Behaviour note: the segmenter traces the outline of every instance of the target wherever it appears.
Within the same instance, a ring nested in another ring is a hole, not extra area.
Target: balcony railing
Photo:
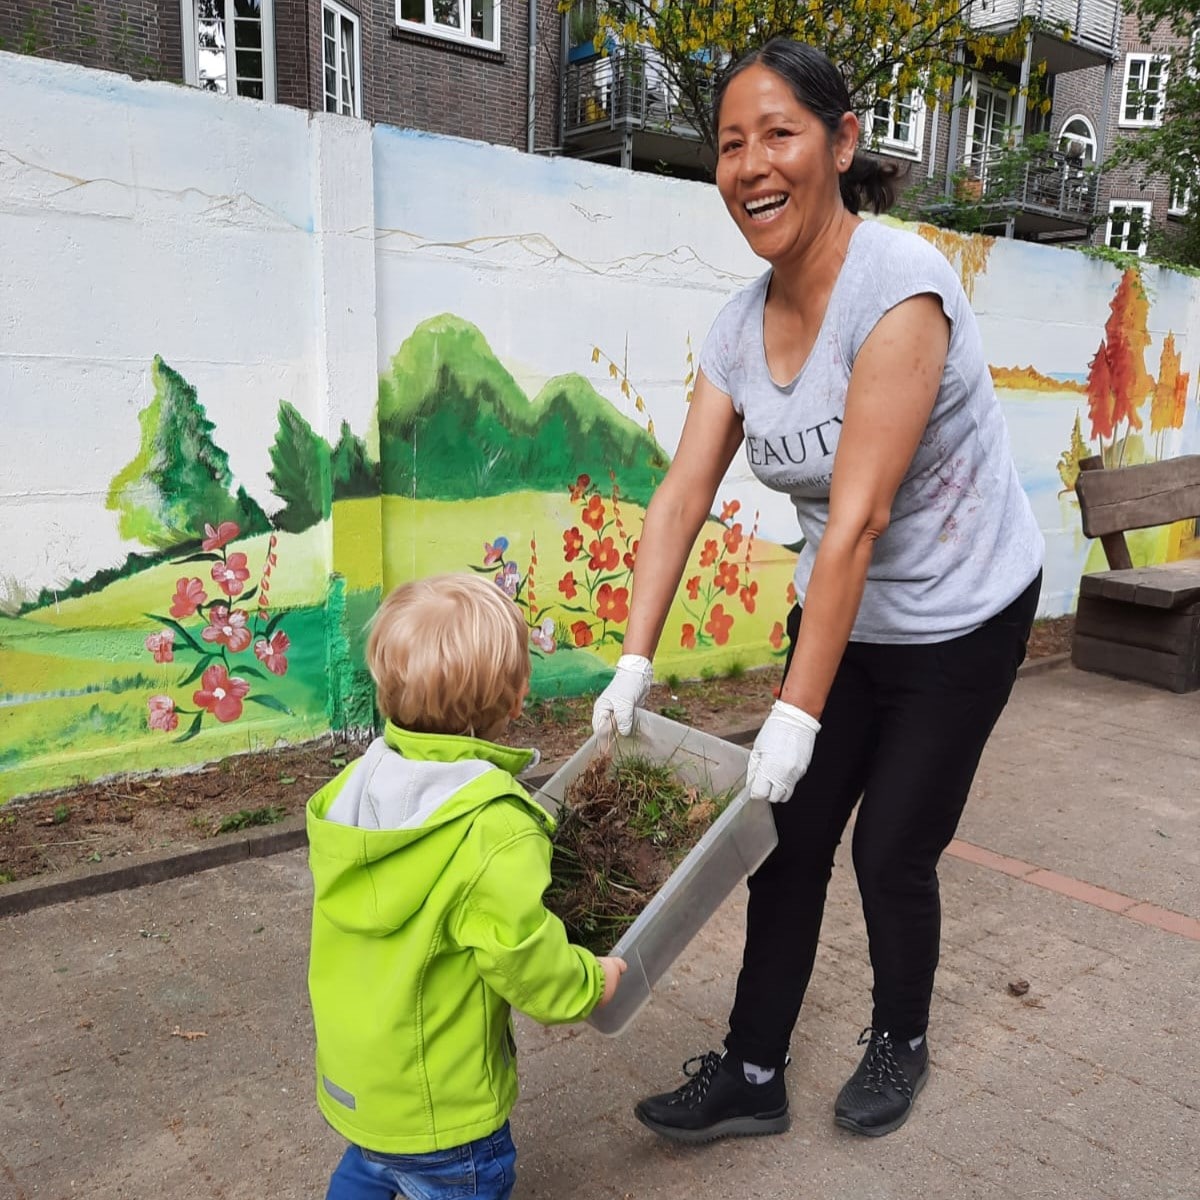
[[[565,129],[568,135],[606,128],[621,129],[631,128],[666,133],[690,139],[702,138],[690,109],[652,54],[621,49],[606,56],[568,64],[564,87]]]
[[[1012,26],[1024,18],[1029,18],[1051,28],[1064,30],[1071,39],[1091,48],[1114,53],[1118,46],[1121,8],[1120,0],[976,0],[971,9],[970,23],[979,30]]]
[[[1032,154],[1022,161],[1012,162],[1000,154],[982,162],[982,199],[986,204],[1074,221],[1090,222],[1097,212],[1100,172],[1080,159],[1058,151],[1044,151]]]

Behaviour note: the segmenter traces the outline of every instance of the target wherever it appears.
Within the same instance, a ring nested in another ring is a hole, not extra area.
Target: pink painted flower
[[[155,663],[169,663],[174,660],[173,645],[175,635],[173,630],[167,629],[150,635],[145,639],[145,646],[153,655]]]
[[[501,590],[511,599],[515,599],[521,582],[519,569],[516,563],[510,560],[504,566],[494,577],[494,581]]]
[[[254,646],[254,654],[270,671],[280,676],[286,674],[288,667],[286,653],[290,647],[290,640],[287,634],[281,630],[275,632],[270,639],[259,639]]]
[[[508,548],[509,542],[506,537],[501,536],[496,538],[494,543],[484,542],[484,554],[483,561],[485,566],[494,565],[502,560],[505,552]]]
[[[156,695],[148,698],[148,725],[150,729],[168,732],[174,731],[178,727],[179,719],[175,709],[174,701],[167,695]]]
[[[231,597],[237,595],[242,591],[250,573],[246,565],[247,559],[245,554],[239,552],[228,555],[226,561],[214,563],[211,570],[212,577],[226,594]]]
[[[208,601],[202,579],[182,577],[177,580],[176,591],[169,611],[171,616],[177,619],[182,619],[194,615],[200,605]]]
[[[557,645],[555,630],[555,623],[553,619],[548,618],[542,622],[541,628],[530,629],[530,639],[535,645],[546,654],[551,654],[556,651]]]
[[[241,528],[233,521],[221,521],[215,529],[210,523],[205,525],[205,537],[202,542],[202,550],[207,552],[221,549],[238,537]]]
[[[224,665],[214,663],[201,676],[201,688],[193,693],[193,702],[223,723],[233,722],[241,716],[243,709],[243,698],[250,692],[250,686],[243,678],[230,677]]]
[[[209,625],[202,630],[201,636],[205,641],[225,646],[233,653],[241,653],[251,644],[252,635],[247,625],[247,615],[245,611],[237,609],[231,611],[225,605],[214,605],[209,611]]]

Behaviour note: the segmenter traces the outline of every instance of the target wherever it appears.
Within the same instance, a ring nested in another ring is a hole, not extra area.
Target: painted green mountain
[[[422,323],[402,345],[380,383],[378,416],[383,492],[415,498],[457,500],[528,490],[559,491],[583,473],[605,482],[611,469],[624,495],[645,505],[670,461],[661,446],[636,423],[619,414],[582,376],[571,374],[551,379],[532,402],[495,356],[482,333],[470,323],[446,313]]]

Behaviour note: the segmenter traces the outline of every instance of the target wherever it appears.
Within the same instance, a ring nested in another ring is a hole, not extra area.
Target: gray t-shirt
[[[920,294],[937,295],[952,326],[947,361],[930,420],[894,500],[889,527],[876,544],[851,640],[877,643],[942,641],[970,632],[1012,602],[1032,581],[1042,564],[1044,542],[1013,463],[1006,426],[985,359],[978,326],[956,273],[938,250],[914,233],[866,220],[855,228],[812,351],[796,378],[782,386],[769,374],[763,340],[763,315],[770,271],[734,296],[717,316],[701,351],[700,365],[710,382],[729,395],[743,421],[748,461],[760,482],[792,497],[805,541],[795,572],[796,592],[802,603],[828,517],[830,487],[852,366],[858,352],[882,316],[902,301]]]

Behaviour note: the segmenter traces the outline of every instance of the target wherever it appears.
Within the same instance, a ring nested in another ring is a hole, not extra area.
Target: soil
[[[186,773],[164,776],[118,777],[33,800],[14,802],[0,808],[0,885],[63,869],[92,865],[98,870],[130,855],[155,850],[181,851],[254,824],[272,824],[303,813],[308,797],[366,747],[328,738],[301,746],[235,756]],[[781,676],[778,665],[725,677],[654,686],[646,707],[701,730],[721,734],[755,729],[766,716]],[[590,734],[591,696],[533,701],[502,739],[510,745],[535,746],[542,752],[543,773],[578,749]],[[1028,650],[1031,660],[1070,650],[1073,617],[1061,617],[1036,623]]]

